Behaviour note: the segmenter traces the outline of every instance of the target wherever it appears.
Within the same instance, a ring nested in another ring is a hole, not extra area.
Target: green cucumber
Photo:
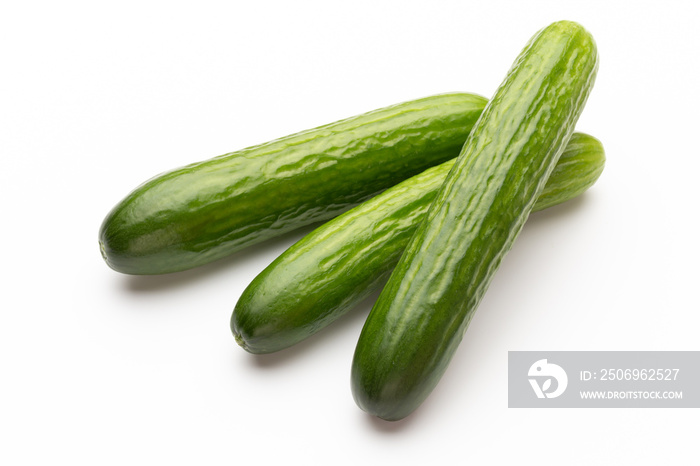
[[[551,24],[533,36],[484,110],[424,219],[415,232],[369,314],[359,338],[352,363],[351,382],[353,397],[360,408],[373,415],[388,420],[399,420],[409,415],[428,397],[445,371],[498,267],[520,231],[571,135],[592,87],[598,67],[598,53],[593,37],[578,24],[564,21]]]
[[[138,187],[112,209],[102,223],[99,234],[100,249],[106,262],[114,270],[129,274],[159,274],[185,270],[211,262],[251,245],[313,223],[330,219],[397,183],[435,165],[456,157],[487,101],[483,97],[464,93],[452,93],[428,97],[391,106],[167,172],[149,180]]]
[[[293,245],[277,258],[250,283],[237,302],[231,318],[231,328],[237,342],[247,351],[258,354],[275,352],[293,345],[309,337],[343,315],[385,282],[454,163],[453,159],[406,180],[320,226]],[[594,184],[603,170],[605,159],[603,146],[596,138],[575,132],[560,158],[533,210],[541,210],[576,197]]]

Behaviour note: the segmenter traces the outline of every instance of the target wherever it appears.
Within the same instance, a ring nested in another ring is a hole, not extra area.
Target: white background
[[[0,11],[0,131],[2,210],[2,310],[0,316],[0,463],[7,464],[188,464],[274,464],[302,459],[305,463],[424,464],[446,453],[459,464],[697,464],[698,409],[517,410],[507,408],[507,352],[514,350],[699,350],[697,205],[700,42],[698,2],[545,1],[355,2],[3,2]],[[247,283],[302,233],[290,235],[197,270],[159,277],[134,277],[117,274],[102,263],[96,233],[106,212],[136,185],[159,172],[397,102],[444,92],[467,91],[490,97],[531,34],[559,18],[579,21],[596,37],[601,57],[599,77],[577,129],[599,137],[606,147],[608,163],[598,183],[580,199],[532,216],[499,270],[450,367],[433,394],[412,416],[396,424],[375,420],[356,408],[349,389],[349,366],[357,337],[372,301],[307,342],[278,354],[256,358],[236,346],[228,327],[231,310]]]

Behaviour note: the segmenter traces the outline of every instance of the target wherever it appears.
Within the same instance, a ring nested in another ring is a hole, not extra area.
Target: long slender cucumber
[[[231,328],[237,342],[250,353],[271,353],[291,346],[311,336],[347,312],[368,295],[384,284],[454,163],[453,159],[406,180],[320,226],[293,245],[277,258],[250,283],[237,302],[231,318]],[[595,183],[604,168],[605,156],[602,144],[595,137],[575,132],[560,158],[533,210],[541,210],[576,197]]]
[[[99,234],[101,252],[108,265],[115,270],[129,274],[161,274],[193,268],[227,256],[248,246],[313,223],[330,219],[386,189],[430,167],[456,157],[486,103],[483,97],[465,93],[450,93],[414,100],[381,109],[170,171],[150,179],[128,195],[111,210],[102,223]]]
[[[352,364],[351,385],[354,398],[360,409],[386,420],[397,420],[408,416],[428,397],[444,373],[495,273],[523,226],[572,133],[593,85],[598,66],[598,54],[594,40],[584,28],[574,22],[562,21],[550,25],[533,36],[484,110],[424,219],[414,233],[369,315],[359,337]]]

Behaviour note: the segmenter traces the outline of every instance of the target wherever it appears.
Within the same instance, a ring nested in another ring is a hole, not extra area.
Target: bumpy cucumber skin
[[[193,268],[219,259],[248,246],[316,222],[332,218],[387,188],[428,168],[457,156],[466,138],[486,103],[486,98],[466,93],[452,93],[428,97],[384,108],[174,170],[155,177],[135,189],[108,214],[100,228],[99,237],[101,251],[108,265],[116,271],[129,274],[162,274]]]
[[[359,407],[372,415],[391,421],[407,417],[427,398],[445,371],[503,257],[512,246],[573,130],[594,82],[598,66],[598,56],[594,40],[580,25],[570,22],[557,22],[538,32],[522,52],[483,113],[420,226],[416,230],[365,323],[355,351],[351,374],[352,393]]]
[[[384,284],[418,225],[424,216],[454,163],[453,159],[406,180],[322,225],[307,235],[278,257],[249,284],[237,302],[231,318],[231,328],[237,342],[247,351],[257,354],[270,353],[287,348],[311,336],[344,314],[366,297]],[[579,195],[595,183],[604,168],[605,155],[602,143],[593,137],[582,133],[574,133],[532,210],[537,211],[562,203]]]

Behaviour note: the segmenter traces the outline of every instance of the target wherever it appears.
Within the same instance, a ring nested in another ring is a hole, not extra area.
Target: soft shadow
[[[396,421],[388,421],[366,413],[361,413],[365,418],[365,422],[369,427],[378,432],[388,435],[390,435],[405,431],[415,424],[416,419],[420,417],[420,409],[403,419]]]
[[[550,207],[541,211],[533,212],[529,217],[527,223],[534,222],[538,223],[543,222],[547,222],[571,215],[575,212],[583,208],[583,206],[587,203],[589,198],[588,193],[583,193],[575,198],[558,205]]]
[[[122,283],[123,287],[126,291],[134,293],[146,293],[159,292],[191,285],[230,268],[255,260],[263,252],[269,249],[281,249],[290,246],[321,224],[307,226],[274,238],[269,239],[263,242],[246,248],[231,255],[208,264],[188,270],[173,273],[157,275],[124,275]]]

